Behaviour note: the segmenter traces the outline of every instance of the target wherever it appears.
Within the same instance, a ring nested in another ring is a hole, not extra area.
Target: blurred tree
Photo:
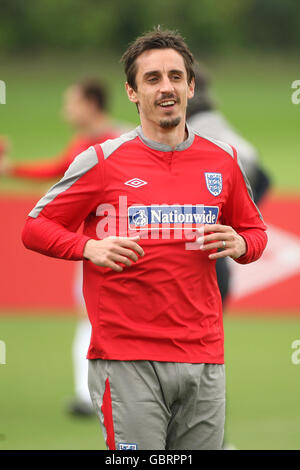
[[[243,47],[249,48],[258,46],[267,49],[280,48],[284,50],[299,49],[300,43],[300,2],[296,0],[229,0],[191,0],[187,3],[182,0],[154,0],[150,2],[114,0],[0,0],[0,51],[7,52],[41,50],[47,49],[86,50],[112,50],[120,54],[136,36],[158,24],[171,29],[178,29],[186,38],[192,49],[203,53]]]
[[[246,0],[244,4],[244,13],[240,19],[244,38],[245,42],[256,47],[263,47],[266,49],[284,49],[289,50],[292,48],[299,48],[300,44],[300,2],[296,0]]]

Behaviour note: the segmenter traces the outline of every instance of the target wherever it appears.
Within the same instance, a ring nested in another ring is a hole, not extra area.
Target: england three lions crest
[[[220,173],[210,173],[206,172],[205,175],[206,184],[207,188],[209,191],[213,196],[217,196],[221,193],[222,189],[222,174]]]

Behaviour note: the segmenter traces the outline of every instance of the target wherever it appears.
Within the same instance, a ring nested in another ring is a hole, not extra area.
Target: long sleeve
[[[266,227],[264,223],[261,215],[257,207],[252,200],[252,195],[250,186],[245,175],[238,164],[238,161],[235,149],[234,150],[233,173],[232,180],[233,182],[230,196],[223,208],[222,217],[222,223],[231,226],[245,239],[247,247],[246,254],[234,260],[241,264],[246,264],[255,261],[261,257],[267,243]]]
[[[58,158],[55,158],[48,161],[40,162],[34,162],[23,164],[16,164],[13,168],[11,174],[16,177],[31,179],[45,180],[62,176],[66,170],[68,166],[65,156]]]
[[[61,180],[51,188],[30,213],[25,224],[22,234],[23,243],[27,248],[49,256],[71,260],[79,260],[83,258],[83,251],[86,241],[90,238],[85,235],[75,233],[81,224],[90,213],[96,209],[97,205],[101,202],[102,188],[102,164],[98,159],[95,149],[92,147],[76,157]]]
[[[92,145],[88,140],[77,137],[72,140],[59,156],[52,157],[51,159],[35,161],[24,163],[18,163],[14,165],[11,172],[13,176],[23,178],[45,180],[53,178],[61,178],[64,174],[75,157]]]
[[[83,257],[83,252],[85,244],[89,239],[89,237],[71,232],[59,224],[42,216],[35,219],[28,216],[22,236],[22,238],[25,247],[32,250],[48,256],[70,260],[81,260]]]

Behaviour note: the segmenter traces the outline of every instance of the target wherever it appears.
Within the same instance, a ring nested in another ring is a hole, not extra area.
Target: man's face
[[[85,98],[79,86],[73,85],[67,89],[64,95],[63,108],[63,117],[74,127],[79,130],[83,127],[89,122],[90,118],[91,112],[94,112],[94,104],[90,101]]]
[[[187,104],[187,100],[193,96],[194,92],[194,80],[188,85],[187,78],[187,72],[185,66],[183,57],[176,51],[172,49],[154,49],[143,52],[137,59],[136,64],[137,68],[136,79],[136,90],[134,90],[126,83],[126,87],[129,99],[138,105],[142,125],[157,125],[161,128],[168,129],[176,127],[180,123],[185,121],[185,117]]]

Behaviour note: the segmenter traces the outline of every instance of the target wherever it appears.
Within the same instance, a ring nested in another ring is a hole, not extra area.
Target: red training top
[[[73,260],[82,260],[86,240],[103,238],[109,235],[127,236],[138,233],[143,234],[140,243],[146,255],[119,273],[84,260],[84,295],[92,329],[91,341],[87,357],[117,360],[149,360],[196,363],[223,363],[223,328],[221,299],[216,278],[215,263],[191,239],[191,234],[205,224],[220,223],[232,226],[246,241],[247,253],[235,261],[242,264],[254,261],[261,256],[267,241],[266,228],[257,209],[249,195],[243,175],[237,162],[236,152],[230,145],[199,135],[188,128],[188,138],[174,149],[146,138],[140,127],[118,138],[90,148],[75,159],[60,182],[53,186],[30,213],[23,231],[23,241],[26,247],[49,256]],[[84,234],[75,233],[84,219]]]

